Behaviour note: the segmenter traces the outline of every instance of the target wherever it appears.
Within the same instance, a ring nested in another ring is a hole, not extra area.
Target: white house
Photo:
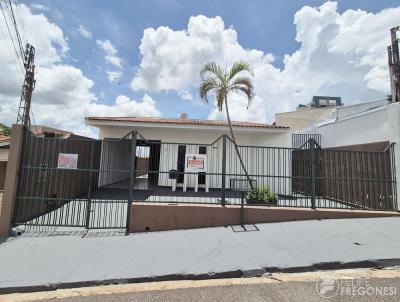
[[[177,169],[181,172],[185,172],[184,157],[188,154],[207,154],[207,163],[203,183],[199,179],[198,175],[185,174],[182,179],[178,180],[176,185],[184,190],[188,187],[194,188],[205,187],[206,191],[210,188],[221,188],[221,174],[222,160],[222,135],[229,133],[227,121],[189,119],[183,118],[152,118],[130,117],[86,117],[86,124],[99,128],[99,139],[105,140],[120,139],[133,130],[137,130],[144,139],[155,144],[159,143],[159,149],[153,148],[146,152],[137,148],[137,153],[146,153],[150,163],[156,162],[158,174],[154,184],[160,186],[175,186],[174,180],[170,179],[167,172],[173,169]],[[233,121],[232,123],[237,143],[242,146],[279,147],[291,147],[291,135],[288,127],[258,123]],[[249,174],[260,174],[261,169],[265,174],[278,175],[280,169],[290,169],[290,167],[277,164],[272,165],[268,160],[263,161],[262,166],[253,159],[257,156],[256,152],[263,152],[262,149],[252,148],[252,152],[241,152]],[[226,145],[227,158],[226,167],[226,174],[232,174],[238,173],[241,168],[232,145],[229,141]],[[288,179],[283,178],[271,185],[273,190],[278,193],[287,194],[290,186],[279,184],[279,182],[288,182]],[[119,163],[115,164],[114,168],[127,168],[129,160],[120,156],[113,156]],[[103,177],[101,185],[116,181],[116,179],[108,180]],[[230,184],[230,178],[228,175],[226,183],[227,189]],[[290,171],[280,171],[281,174],[289,175]],[[103,158],[105,148],[103,143]],[[113,152],[109,147],[109,152]]]

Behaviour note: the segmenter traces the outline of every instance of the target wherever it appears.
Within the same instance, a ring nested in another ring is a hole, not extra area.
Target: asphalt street
[[[251,284],[224,286],[213,286],[197,288],[190,288],[170,290],[161,290],[118,294],[81,296],[43,300],[39,301],[76,302],[123,302],[127,301],[134,302],[183,302],[212,301],[225,302],[242,301],[249,302],[282,301],[316,302],[319,301],[366,301],[400,301],[400,278],[393,279],[369,279],[369,285],[375,288],[380,288],[391,287],[397,289],[393,292],[385,295],[375,291],[373,295],[370,291],[356,291],[353,293],[338,293],[331,297],[327,297],[321,296],[316,281],[298,282],[268,283],[264,284]]]

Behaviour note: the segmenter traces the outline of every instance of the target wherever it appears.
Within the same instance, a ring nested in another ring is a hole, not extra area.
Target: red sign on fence
[[[58,162],[58,164],[57,168],[62,169],[77,169],[78,154],[71,154],[63,153],[59,153]]]
[[[186,157],[186,161],[185,170],[189,172],[206,172],[207,166],[207,155],[203,154],[187,154]]]

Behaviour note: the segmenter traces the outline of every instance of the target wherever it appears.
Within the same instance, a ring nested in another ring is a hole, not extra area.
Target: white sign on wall
[[[207,155],[205,154],[186,154],[185,159],[185,171],[190,172],[206,172],[207,168]]]
[[[78,154],[59,153],[58,162],[57,168],[62,169],[77,169],[78,155]]]

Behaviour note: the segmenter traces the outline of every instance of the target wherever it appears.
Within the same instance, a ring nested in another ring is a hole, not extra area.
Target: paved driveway
[[[122,233],[93,232],[86,234],[82,231],[74,233],[66,232],[66,236],[43,236],[36,234],[9,239],[0,245],[0,289],[36,286],[55,286],[65,283],[76,286],[82,283],[89,284],[106,280],[119,280],[125,282],[156,279],[155,277],[168,279],[201,278],[248,275],[278,270],[305,270],[317,267],[338,267],[358,262],[356,266],[372,264],[365,262],[380,259],[398,261],[400,248],[400,217],[388,218],[352,219],[313,221],[308,221],[262,224],[250,227],[246,233],[238,227],[227,227],[134,234],[125,237]]]

